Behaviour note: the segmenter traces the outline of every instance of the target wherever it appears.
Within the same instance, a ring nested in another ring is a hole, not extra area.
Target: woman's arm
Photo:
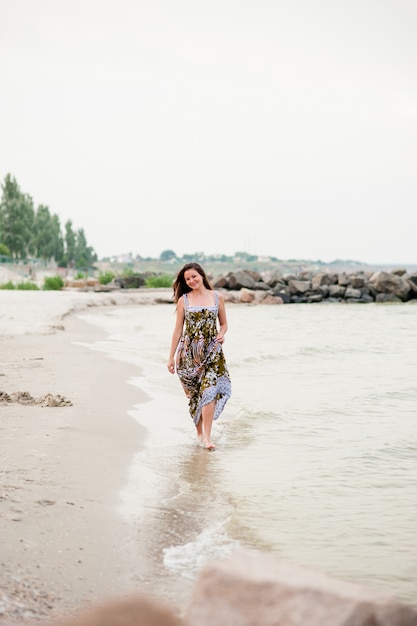
[[[173,374],[175,373],[175,354],[182,334],[184,321],[184,304],[182,296],[178,301],[177,305],[176,320],[171,342],[171,348],[167,365],[169,372]]]
[[[224,336],[228,329],[228,326],[225,306],[224,299],[222,294],[218,293],[218,297],[219,307],[218,315],[220,327],[216,340],[223,344],[224,341]]]

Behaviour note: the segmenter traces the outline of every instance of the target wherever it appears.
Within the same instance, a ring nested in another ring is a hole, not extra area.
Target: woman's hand
[[[170,359],[167,364],[168,371],[172,374],[176,373],[175,372],[175,368],[174,359]]]
[[[220,332],[216,337],[215,341],[221,344],[225,343],[224,342],[224,334],[223,336]]]

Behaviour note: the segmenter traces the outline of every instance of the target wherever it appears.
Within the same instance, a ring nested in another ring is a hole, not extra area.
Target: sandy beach
[[[144,575],[137,538],[137,530],[116,512],[131,457],[141,446],[142,428],[126,414],[131,407],[143,401],[141,390],[126,383],[135,366],[115,361],[80,344],[100,339],[100,330],[71,314],[96,306],[149,305],[158,300],[161,292],[136,290],[132,293],[28,292],[0,291],[0,324],[1,346],[0,379],[0,524],[1,546],[0,573],[0,623],[6,624],[40,620],[78,610],[100,600],[140,591],[138,580]]]

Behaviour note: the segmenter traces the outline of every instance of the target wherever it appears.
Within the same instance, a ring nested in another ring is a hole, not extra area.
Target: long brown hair
[[[204,285],[207,289],[212,290],[212,287],[209,282],[204,270],[199,264],[195,262],[185,264],[179,272],[173,284],[173,297],[174,303],[177,303],[181,296],[185,293],[189,293],[191,289],[186,283],[184,275],[187,270],[194,269],[202,276]]]

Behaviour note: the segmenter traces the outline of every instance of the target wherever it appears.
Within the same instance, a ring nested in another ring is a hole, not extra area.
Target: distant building
[[[126,253],[128,254],[123,254],[110,257],[110,262],[115,263],[128,264],[133,262],[133,258],[132,253]]]

